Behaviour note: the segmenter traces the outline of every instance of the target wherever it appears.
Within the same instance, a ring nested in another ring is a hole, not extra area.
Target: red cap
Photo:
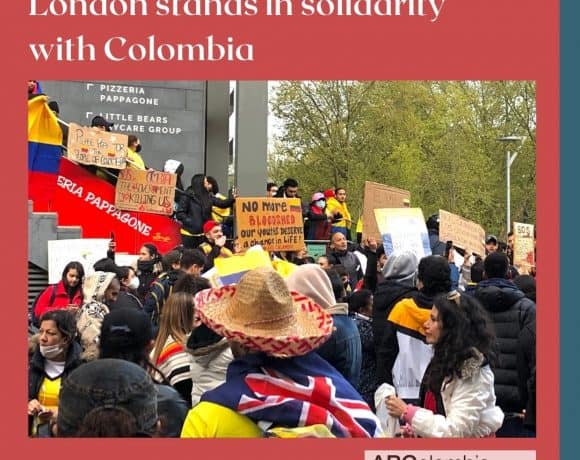
[[[215,227],[220,225],[220,224],[212,220],[208,220],[210,221],[206,221],[203,226],[203,230],[204,234],[208,233],[209,232]]]
[[[333,189],[328,189],[324,191],[324,195],[326,198],[335,197],[335,193]]]

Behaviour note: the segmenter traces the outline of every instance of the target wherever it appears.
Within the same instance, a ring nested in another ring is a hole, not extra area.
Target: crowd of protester
[[[141,247],[135,267],[115,264],[114,244],[88,275],[77,260],[67,264],[57,285],[46,287],[31,307],[29,334],[29,436],[88,437],[378,437],[398,435],[406,437],[535,437],[535,272],[519,276],[512,259],[513,238],[503,247],[493,234],[486,238],[486,253],[476,256],[439,239],[437,214],[427,220],[432,255],[420,258],[409,250],[388,254],[373,238],[361,239],[354,228],[344,188],[318,190],[302,207],[307,239],[327,241],[326,254],[314,261],[307,250],[270,254],[272,259],[293,263],[293,269],[285,277],[270,266],[248,270],[236,284],[213,288],[203,275],[215,265],[216,259],[237,255],[231,217],[237,191],[222,196],[215,179],[198,173],[176,199],[174,216],[181,224],[182,245],[162,255],[151,242]],[[280,186],[268,182],[266,196],[299,199],[297,180],[289,178]],[[138,164],[139,138],[130,138],[133,161]],[[386,384],[394,388],[390,397],[377,397]],[[393,419],[402,425],[395,434],[386,428]],[[455,266],[455,250],[463,256],[463,265]],[[104,119],[95,121],[107,129],[111,125]]]

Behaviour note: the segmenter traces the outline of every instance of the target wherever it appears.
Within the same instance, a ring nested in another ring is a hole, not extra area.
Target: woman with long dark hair
[[[424,324],[426,340],[433,345],[434,355],[424,375],[421,387],[420,396],[422,407],[413,406],[394,396],[387,398],[386,403],[390,415],[402,418],[407,424],[404,434],[425,437],[491,437],[502,425],[504,414],[496,404],[494,388],[494,376],[490,366],[496,364],[495,337],[487,315],[477,300],[470,296],[461,296],[456,292],[445,295],[440,295],[435,298],[430,317]]]
[[[84,269],[81,263],[76,261],[71,261],[63,269],[61,280],[55,285],[48,286],[39,297],[34,309],[34,317],[39,318],[45,313],[52,310],[63,309],[76,310],[82,305],[83,297],[82,286],[85,274]]]
[[[139,281],[139,285],[137,289],[137,294],[140,300],[143,301],[148,293],[153,282],[162,271],[161,260],[161,255],[157,247],[153,244],[149,243],[145,243],[139,250],[139,256],[137,262],[137,273]]]
[[[176,215],[178,221],[182,223],[181,233],[183,245],[187,248],[195,248],[203,242],[203,225],[206,221],[211,220],[212,211],[212,207],[227,208],[231,207],[235,201],[236,193],[230,199],[222,200],[214,196],[210,193],[211,187],[205,174],[197,174],[192,177],[191,185],[179,199]]]

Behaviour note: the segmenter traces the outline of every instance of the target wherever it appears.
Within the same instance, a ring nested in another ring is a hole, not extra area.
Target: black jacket
[[[211,207],[216,206],[220,208],[228,208],[232,206],[235,201],[234,197],[223,200],[219,199],[210,194],[211,205],[205,210],[197,197],[193,194],[190,186],[179,198],[176,214],[176,218],[182,224],[182,228],[193,235],[201,235],[203,232],[203,225],[206,221],[211,220]]]
[[[45,377],[44,365],[45,363],[45,358],[41,355],[39,347],[37,346],[34,352],[30,355],[29,362],[28,391],[28,401],[37,398],[43,381]],[[80,356],[82,351],[82,349],[79,343],[75,341],[73,341],[67,352],[64,369],[61,378],[63,379],[82,363]],[[28,419],[29,433],[33,423],[33,417],[29,415]]]
[[[525,406],[526,411],[524,419],[524,424],[535,431],[536,425],[536,324],[535,320],[523,328],[518,338],[517,361],[517,366],[519,382],[519,391],[520,397]]]
[[[518,337],[523,328],[535,320],[535,303],[529,299],[512,283],[505,279],[493,278],[479,283],[475,291],[475,296],[483,305],[488,312],[494,325],[499,349],[499,364],[493,369],[495,380],[495,390],[498,404],[504,412],[521,412],[524,408],[524,404],[519,397],[518,386],[517,357]]]
[[[356,284],[363,276],[363,274],[360,262],[357,256],[353,252],[346,250],[348,251],[334,251],[328,254],[329,261],[332,265],[336,265],[340,264],[343,265],[348,273],[351,287],[354,288]]]

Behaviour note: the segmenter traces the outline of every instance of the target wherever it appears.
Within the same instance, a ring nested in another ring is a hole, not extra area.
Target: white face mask
[[[57,344],[55,345],[51,345],[47,346],[39,345],[41,355],[45,358],[48,359],[52,359],[56,357],[62,353],[63,352],[63,348],[61,344]]]
[[[138,277],[136,276],[134,276],[128,285],[128,289],[129,288],[133,290],[137,290],[138,289],[140,285],[140,281]]]
[[[326,202],[323,200],[319,200],[315,202],[315,204],[318,208],[323,209],[325,206]]]

